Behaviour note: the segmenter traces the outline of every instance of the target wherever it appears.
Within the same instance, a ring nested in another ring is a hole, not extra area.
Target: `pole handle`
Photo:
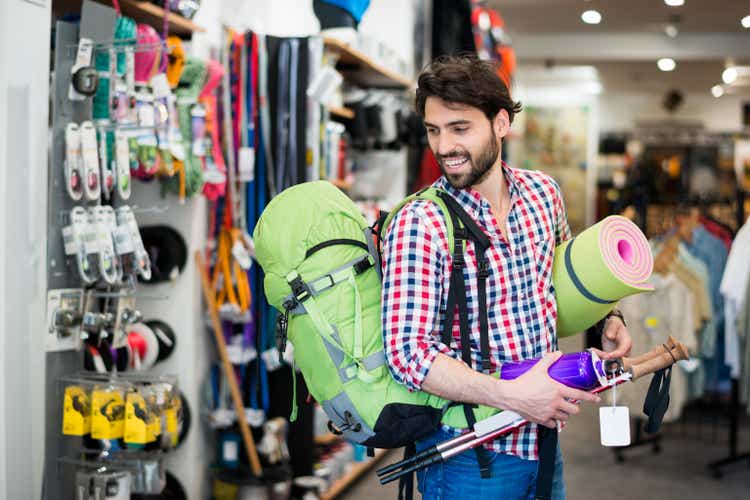
[[[682,344],[677,341],[675,347],[668,352],[665,352],[642,363],[631,366],[630,371],[632,374],[632,380],[635,380],[643,376],[657,371],[670,366],[680,360],[685,360],[689,359],[689,354],[687,348]]]

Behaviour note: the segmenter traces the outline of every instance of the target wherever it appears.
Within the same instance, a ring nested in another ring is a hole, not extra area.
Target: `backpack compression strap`
[[[488,276],[488,268],[485,253],[490,244],[489,239],[455,200],[446,193],[437,193],[445,203],[454,228],[453,253],[453,267],[451,272],[447,306],[444,318],[442,337],[443,343],[449,346],[452,340],[453,316],[457,304],[458,308],[460,337],[462,348],[462,359],[469,367],[473,367],[466,295],[466,285],[463,272],[465,262],[463,250],[466,241],[470,240],[475,242],[480,271],[478,276],[480,328],[480,346],[482,371],[488,373],[490,368],[486,294],[486,280]],[[474,448],[482,478],[490,478],[490,458],[482,446]],[[463,408],[468,427],[473,428],[476,422],[473,410],[474,405],[464,404]]]
[[[477,245],[479,301],[480,339],[480,350],[482,358],[482,371],[489,373],[489,341],[486,296],[486,281],[489,275],[489,268],[485,253],[490,244],[489,239],[473,220],[449,194],[439,192],[450,212],[455,228],[459,227],[455,217],[464,225],[459,232],[457,228],[454,244],[454,269],[451,275],[451,282],[443,332],[443,342],[448,346],[452,338],[452,313],[458,300],[462,350],[462,360],[472,367],[469,345],[465,339],[464,328],[468,329],[465,294],[457,292],[465,289],[462,269],[460,278],[454,279],[457,270],[456,263],[460,256],[461,268],[464,264],[462,249],[458,242],[460,238],[471,239]],[[538,447],[539,461],[535,500],[550,500],[558,440],[557,430],[539,426],[538,435]],[[482,446],[475,448],[482,477],[489,477],[489,462]],[[463,405],[468,426],[473,427],[476,422],[469,405]]]

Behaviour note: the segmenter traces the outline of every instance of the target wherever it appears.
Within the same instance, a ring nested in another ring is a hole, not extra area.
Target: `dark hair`
[[[492,62],[481,60],[473,55],[461,55],[457,56],[441,56],[430,63],[419,75],[415,102],[417,111],[423,119],[427,97],[437,97],[447,102],[463,104],[478,108],[491,120],[504,108],[508,113],[511,124],[515,114],[522,110],[521,103],[512,101],[508,88],[496,72],[496,67]]]

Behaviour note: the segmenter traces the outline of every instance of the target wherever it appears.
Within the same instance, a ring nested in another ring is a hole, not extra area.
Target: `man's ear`
[[[494,118],[492,122],[493,126],[493,130],[499,138],[503,138],[509,133],[510,129],[510,121],[508,113],[506,109],[501,109]]]

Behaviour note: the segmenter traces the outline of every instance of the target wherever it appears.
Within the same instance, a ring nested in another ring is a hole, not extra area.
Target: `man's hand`
[[[626,327],[620,318],[615,316],[611,316],[606,320],[602,335],[602,340],[603,352],[597,350],[597,353],[601,359],[610,359],[619,358],[630,354],[632,346],[632,339]]]
[[[507,382],[507,392],[505,396],[505,408],[517,412],[528,420],[555,429],[557,421],[567,421],[570,415],[576,415],[580,408],[569,400],[599,402],[600,398],[594,394],[568,387],[553,380],[548,373],[549,367],[562,355],[561,351],[547,354],[527,372],[516,379]]]

